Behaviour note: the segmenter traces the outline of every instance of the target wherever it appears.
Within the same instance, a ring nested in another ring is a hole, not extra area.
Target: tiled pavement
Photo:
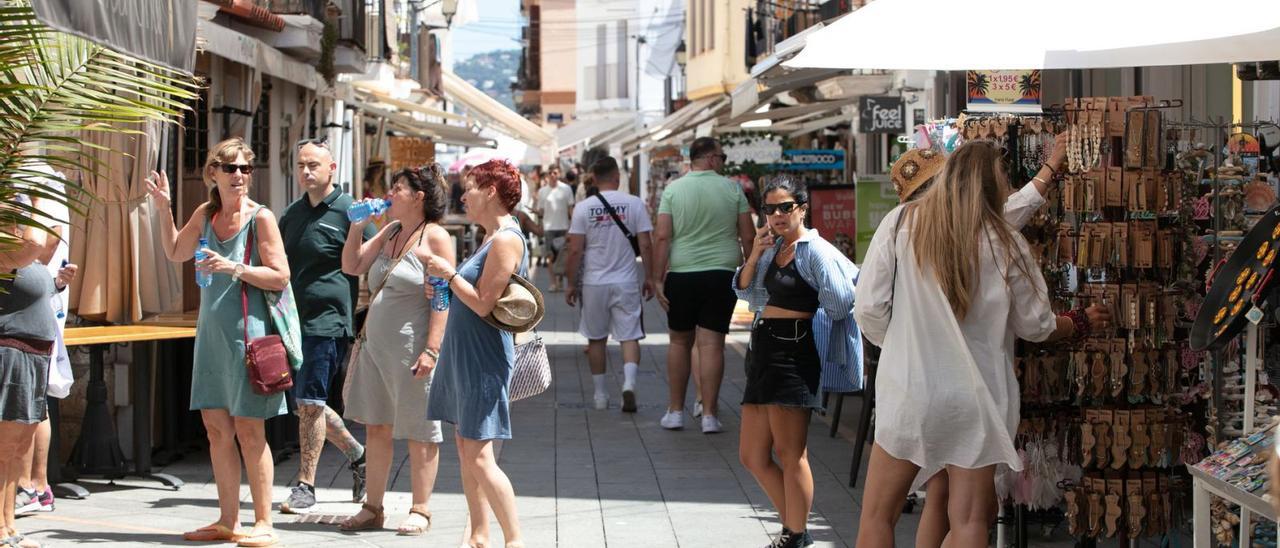
[[[610,372],[617,373],[611,410],[591,409],[591,383],[581,337],[576,334],[577,312],[564,304],[562,294],[548,294],[548,314],[540,329],[551,355],[555,381],[548,393],[513,405],[515,439],[504,446],[499,461],[514,483],[528,547],[753,547],[766,545],[780,527],[762,491],[738,461],[737,446],[746,332],[731,334],[721,405],[725,434],[706,436],[689,417],[684,431],[664,431],[657,423],[665,407],[665,318],[655,301],[646,304],[646,328],[638,390],[641,406],[636,415],[619,412],[620,358],[616,344],[610,347]],[[21,519],[22,530],[46,545],[93,544],[116,546],[181,544],[180,532],[211,522],[217,514],[215,488],[207,457],[196,454],[160,470],[183,478],[188,484],[176,492],[142,480],[82,481],[94,494],[85,500],[59,500],[56,512]],[[430,504],[436,523],[426,537],[396,537],[394,530],[354,535],[339,533],[332,522],[359,509],[349,499],[351,480],[341,453],[328,446],[322,456],[318,513],[304,518],[275,514],[283,546],[458,546],[466,522],[453,437],[446,432],[437,484]],[[860,491],[846,487],[853,444],[844,436],[829,439],[825,420],[815,416],[810,429],[810,456],[816,487],[811,529],[820,546],[850,546],[854,543]],[[404,517],[409,504],[408,458],[399,442],[388,500],[388,527],[394,528]],[[274,497],[276,504],[285,499],[298,463],[294,457],[276,466]],[[904,515],[899,527],[901,542],[909,542],[918,514]],[[252,513],[247,486],[242,492],[242,520],[250,524]],[[495,520],[491,526],[496,541],[500,531]],[[545,287],[546,279],[540,272],[535,279]],[[854,426],[847,415],[842,430]]]

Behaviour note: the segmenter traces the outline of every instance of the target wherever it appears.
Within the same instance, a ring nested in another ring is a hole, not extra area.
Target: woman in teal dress
[[[206,258],[196,264],[198,270],[212,273],[212,284],[201,289],[201,307],[198,315],[191,392],[191,409],[200,411],[207,432],[219,499],[220,517],[216,522],[183,535],[189,541],[235,541],[240,546],[268,546],[278,542],[271,523],[271,490],[274,468],[264,429],[264,420],[288,412],[283,393],[265,396],[254,393],[249,384],[244,360],[246,327],[250,338],[266,335],[270,320],[262,291],[282,291],[291,277],[275,215],[248,198],[254,159],[253,151],[238,137],[214,145],[206,160],[202,177],[210,188],[210,200],[197,208],[181,231],[177,231],[170,208],[169,183],[164,173],[153,173],[148,183],[165,253],[172,262],[184,262],[193,258],[201,238],[207,239]],[[255,515],[254,527],[248,532],[238,531],[240,470],[237,442],[248,474]],[[247,327],[241,297],[242,283],[248,296]],[[251,245],[249,262],[244,260],[247,245]]]

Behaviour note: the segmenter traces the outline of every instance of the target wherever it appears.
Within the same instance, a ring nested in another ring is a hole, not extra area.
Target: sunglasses
[[[789,214],[801,206],[802,204],[792,201],[791,201],[774,204],[764,204],[761,209],[765,215],[773,215],[779,212],[785,214]]]
[[[304,139],[297,142],[295,146],[298,150],[307,145],[313,145],[318,147],[328,149],[328,136],[325,137]]]
[[[219,167],[223,173],[230,174],[234,174],[237,170],[246,175],[253,173],[255,167],[250,164],[220,164]]]

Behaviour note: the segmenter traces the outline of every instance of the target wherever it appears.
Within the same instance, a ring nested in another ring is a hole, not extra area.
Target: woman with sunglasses
[[[264,420],[287,413],[284,393],[260,395],[251,390],[245,365],[246,332],[249,339],[266,335],[271,321],[262,291],[282,291],[290,281],[290,271],[274,213],[249,198],[255,156],[251,148],[238,137],[219,142],[209,152],[202,172],[209,189],[209,200],[197,208],[181,231],[177,230],[170,208],[169,182],[165,174],[153,172],[147,182],[155,216],[159,216],[160,240],[170,261],[183,262],[192,259],[202,238],[207,240],[206,258],[196,263],[197,271],[212,273],[212,283],[202,288],[195,341],[190,409],[199,410],[207,432],[221,515],[216,522],[184,534],[184,540],[199,542],[230,541],[242,546],[268,546],[279,542],[271,523],[271,490],[274,475],[273,460],[265,437]],[[248,533],[238,530],[239,515],[241,455],[248,474],[255,515],[254,527]],[[247,290],[247,307],[242,303],[241,288]]]
[[[819,389],[823,357],[838,362],[846,358],[830,354],[847,348],[846,340],[859,336],[851,317],[857,267],[834,246],[805,224],[809,197],[803,185],[783,175],[766,183],[761,210],[768,220],[758,231],[750,256],[734,277],[738,297],[749,302],[758,315],[752,330],[751,359],[743,396],[739,453],[741,461],[765,491],[783,523],[782,534],[769,546],[786,548],[805,547],[815,543],[807,531],[807,518],[812,505],[814,484],[807,458],[807,432],[812,410],[821,408]],[[826,339],[819,341],[816,333],[827,333]]]

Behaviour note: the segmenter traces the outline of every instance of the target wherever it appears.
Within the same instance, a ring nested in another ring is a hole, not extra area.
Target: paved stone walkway
[[[746,332],[731,334],[721,405],[725,434],[705,436],[691,417],[684,431],[666,431],[658,425],[666,400],[665,352],[666,348],[665,318],[655,301],[646,304],[646,329],[638,391],[641,406],[636,415],[619,412],[621,370],[617,344],[610,346],[613,402],[609,411],[595,411],[591,405],[592,388],[581,337],[576,333],[577,311],[564,305],[562,294],[548,294],[548,314],[540,330],[551,355],[555,378],[551,391],[513,406],[515,439],[503,447],[500,460],[515,486],[521,518],[529,547],[763,547],[781,527],[764,494],[738,460],[737,447]],[[216,517],[216,493],[207,457],[196,454],[160,470],[183,478],[188,484],[176,492],[145,480],[82,481],[93,493],[87,500],[59,500],[55,513],[22,518],[19,526],[32,537],[50,546],[87,543],[121,546],[181,544],[179,533],[208,523]],[[435,520],[434,529],[422,538],[397,537],[394,531],[409,507],[408,458],[399,442],[387,505],[389,531],[354,535],[340,533],[332,523],[359,509],[349,501],[351,480],[341,453],[328,446],[322,456],[318,512],[305,518],[275,514],[283,546],[458,546],[466,522],[455,448],[447,431],[437,485],[430,504]],[[828,438],[825,419],[815,416],[810,429],[810,457],[817,488],[810,528],[821,547],[854,545],[860,491],[847,488],[852,445],[846,437]],[[298,465],[295,457],[276,466],[274,501],[285,500]],[[919,514],[902,516],[899,538],[908,543]],[[241,490],[243,523],[253,521],[247,486]],[[851,430],[854,424],[846,418],[841,430]],[[547,280],[540,272],[535,278],[544,288]],[[491,528],[496,538],[500,531],[495,520]]]

